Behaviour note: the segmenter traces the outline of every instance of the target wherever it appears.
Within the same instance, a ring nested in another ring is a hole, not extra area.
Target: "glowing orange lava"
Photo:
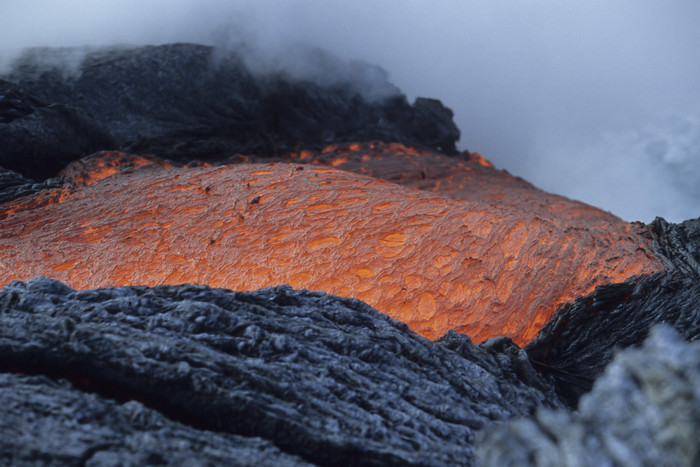
[[[647,239],[636,232],[641,228],[584,204],[541,192],[523,181],[491,167],[483,158],[464,154],[456,158],[397,145],[357,144],[329,147],[321,153],[304,152],[284,157],[288,162],[175,168],[158,160],[108,152],[74,165],[64,172],[76,179],[76,189],[45,193],[6,204],[0,214],[0,284],[45,274],[80,289],[113,285],[198,283],[244,291],[282,283],[360,299],[401,321],[431,340],[454,328],[478,341],[505,334],[521,345],[531,340],[559,304],[592,291],[595,286],[662,269]],[[237,160],[256,160],[240,156]]]

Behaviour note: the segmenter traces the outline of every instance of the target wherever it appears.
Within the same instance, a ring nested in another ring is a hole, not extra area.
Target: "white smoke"
[[[649,222],[656,214],[675,221],[698,217],[700,213],[700,118],[692,115],[670,115],[658,117],[638,126],[624,130],[605,132],[598,138],[572,148],[567,141],[547,145],[540,150],[538,159],[543,171],[549,177],[540,181],[540,186],[555,192],[564,192],[572,198],[583,199],[596,206],[605,206],[617,213],[621,211],[627,219]]]
[[[262,51],[258,66],[282,65],[302,74],[307,70],[305,61],[285,52],[290,44],[303,43],[322,47],[346,60],[356,59],[380,65],[389,72],[390,80],[411,97],[437,97],[455,111],[455,120],[462,130],[462,148],[478,151],[498,165],[546,189],[592,203],[629,220],[651,221],[657,214],[673,221],[700,216],[697,121],[700,110],[700,27],[700,2],[693,0],[588,0],[584,2],[500,0],[481,2],[466,0],[355,0],[349,3],[324,0],[112,0],[94,1],[8,0],[0,2],[0,48],[9,50],[32,46],[59,46],[160,43],[183,41],[217,44],[234,44],[244,38]]]

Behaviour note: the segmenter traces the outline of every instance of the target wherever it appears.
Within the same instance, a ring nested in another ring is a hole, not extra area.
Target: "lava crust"
[[[320,153],[303,152],[285,157],[292,162],[191,167],[177,167],[150,159],[106,152],[65,170],[75,181],[75,187],[44,192],[3,205],[0,235],[0,265],[5,271],[0,285],[45,274],[80,290],[104,286],[196,283],[236,290],[252,290],[271,285],[284,284],[359,299],[405,323],[424,336],[435,340],[451,329],[468,334],[477,342],[504,334],[522,346],[532,339],[559,305],[589,293],[598,285],[621,282],[632,276],[660,271],[663,267],[641,225],[629,224],[587,205],[542,192],[523,181],[495,169],[478,156],[451,157],[398,145],[367,144],[330,147]]]

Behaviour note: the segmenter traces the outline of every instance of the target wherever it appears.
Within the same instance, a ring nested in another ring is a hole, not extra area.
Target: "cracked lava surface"
[[[239,156],[235,165],[177,167],[152,158],[116,153],[100,153],[71,165],[63,172],[74,179],[75,186],[41,193],[0,206],[0,285],[44,274],[79,289],[109,286],[196,283],[236,290],[250,290],[280,284],[358,298],[433,340],[451,329],[468,334],[476,342],[505,334],[521,345],[531,340],[560,304],[589,293],[599,284],[621,282],[632,276],[662,270],[662,261],[653,253],[651,238],[642,224],[630,224],[591,206],[538,190],[526,182],[494,168],[477,154],[450,157],[392,143],[333,145],[319,153],[305,152],[286,155],[279,162],[260,162],[253,157]]]

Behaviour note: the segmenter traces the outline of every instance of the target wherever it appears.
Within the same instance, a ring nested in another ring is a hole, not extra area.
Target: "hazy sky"
[[[334,1],[308,0],[241,1],[225,0],[104,0],[98,1],[0,0],[0,50],[32,46],[191,41],[208,43],[252,37],[264,50],[278,51],[293,41],[321,46],[347,59],[360,59],[381,65],[411,100],[417,96],[437,97],[453,110],[462,133],[461,148],[480,152],[495,164],[544,188],[597,205],[629,220],[651,221],[656,214],[674,221],[700,216],[700,33],[700,0],[531,0],[372,0]]]

